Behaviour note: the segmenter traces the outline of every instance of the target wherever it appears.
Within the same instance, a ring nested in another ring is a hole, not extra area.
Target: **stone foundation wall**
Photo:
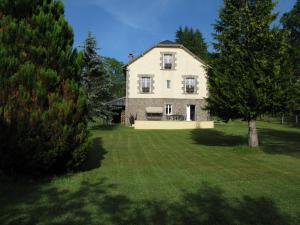
[[[126,98],[126,124],[129,124],[129,119],[131,115],[138,120],[147,120],[146,111],[146,107],[162,107],[164,112],[161,120],[166,120],[165,109],[166,104],[172,104],[172,110],[173,114],[177,114],[186,116],[186,109],[187,105],[195,105],[196,113],[196,121],[209,121],[209,116],[208,112],[202,109],[206,106],[206,101],[202,99],[166,99],[155,99],[135,98]]]

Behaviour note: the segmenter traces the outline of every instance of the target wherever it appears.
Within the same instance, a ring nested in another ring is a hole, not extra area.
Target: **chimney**
[[[134,58],[134,54],[132,53],[131,52],[128,56],[128,62],[131,62]]]

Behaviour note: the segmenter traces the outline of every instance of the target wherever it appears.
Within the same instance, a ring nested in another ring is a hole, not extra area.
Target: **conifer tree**
[[[184,46],[200,58],[204,60],[207,60],[209,55],[207,48],[207,44],[206,44],[202,34],[198,29],[194,30],[193,28],[189,28],[185,25],[184,30],[181,26],[176,32],[176,43],[184,45]]]
[[[259,146],[256,124],[256,119],[261,115],[268,113],[278,113],[283,112],[286,108],[288,100],[288,94],[289,78],[288,74],[283,72],[286,62],[285,56],[287,48],[286,43],[286,33],[275,27],[271,27],[272,22],[275,20],[277,15],[272,12],[275,5],[271,0],[224,0],[224,5],[220,12],[219,19],[215,27],[216,34],[214,35],[217,42],[214,45],[218,54],[211,66],[209,73],[209,83],[210,95],[208,99],[208,108],[212,114],[218,115],[225,120],[241,118],[248,121],[249,132],[248,133],[248,140],[249,146],[254,147]]]
[[[68,169],[78,168],[85,158],[88,145],[87,140],[88,135],[86,113],[86,98],[80,84],[80,72],[81,58],[76,51],[72,49],[73,41],[73,33],[71,28],[64,18],[64,7],[61,1],[49,0],[0,0],[0,7],[0,144],[0,169],[8,173],[14,173],[18,172],[36,174],[51,173]]]
[[[112,84],[109,75],[105,72],[103,63],[101,58],[96,51],[100,49],[97,48],[97,43],[95,38],[90,31],[84,43],[83,50],[84,55],[83,59],[82,78],[85,89],[87,94],[88,110],[89,119],[93,121],[94,117],[100,117],[107,120],[111,118],[112,114],[110,106],[105,104],[107,102],[112,99],[111,88]]]

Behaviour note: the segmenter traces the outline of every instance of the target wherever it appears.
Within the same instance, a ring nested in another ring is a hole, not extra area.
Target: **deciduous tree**
[[[300,0],[297,0],[296,4],[290,12],[284,14],[281,20],[284,30],[288,31],[289,35],[288,38],[288,42],[290,47],[288,52],[289,64],[287,68],[287,72],[292,74],[292,78],[294,86],[291,95],[292,95],[290,103],[290,111],[296,115],[296,121],[298,124],[298,116],[300,112]]]
[[[125,91],[126,87],[126,83],[125,76],[123,70],[123,68],[124,64],[116,59],[115,58],[105,57],[103,59],[104,64],[104,68],[106,73],[109,77],[112,83],[111,89],[111,93],[113,96],[114,97],[123,97],[126,95]]]

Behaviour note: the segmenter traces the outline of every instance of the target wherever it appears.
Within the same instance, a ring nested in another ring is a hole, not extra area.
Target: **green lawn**
[[[210,130],[156,131],[137,131],[127,127],[101,128],[93,128],[94,145],[84,172],[64,176],[41,181],[12,181],[0,184],[0,224],[30,225],[35,224],[51,225],[56,224],[93,224],[140,225],[155,224],[210,224],[231,225],[235,224],[252,225],[256,224],[275,225],[283,225],[300,224],[300,129],[262,122],[257,123],[262,145],[260,149],[253,150],[246,147],[247,125],[243,122],[235,122],[225,125],[218,125],[216,129]]]

